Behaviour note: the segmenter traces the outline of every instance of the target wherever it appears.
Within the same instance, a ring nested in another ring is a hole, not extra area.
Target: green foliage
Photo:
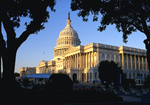
[[[131,79],[124,79],[123,82],[123,87],[129,87],[130,86],[134,88],[135,86],[135,80]],[[129,86],[129,84],[130,84],[130,85]]]
[[[73,11],[78,10],[79,10],[78,16],[84,17],[83,18],[83,20],[86,21],[88,20],[88,16],[91,14],[95,16],[93,16],[93,21],[98,21],[98,18],[101,18],[100,23],[101,24],[98,29],[98,31],[102,31],[106,29],[107,26],[111,24],[115,24],[117,29],[119,32],[123,32],[123,41],[126,42],[127,42],[128,35],[132,34],[132,32],[134,32],[137,30],[141,31],[143,33],[147,36],[149,36],[150,34],[150,12],[150,7],[149,0],[138,0],[140,1],[134,0],[72,0],[71,4],[71,8]],[[101,15],[98,14],[101,13]],[[150,39],[149,40],[150,42]]]
[[[148,75],[144,83],[144,87],[150,87],[150,75]]]
[[[16,77],[20,76],[20,74],[16,72],[14,73],[14,77]]]
[[[30,83],[31,83],[28,78],[24,77],[26,78],[22,78],[21,83],[26,87],[27,85],[28,87]]]
[[[28,37],[32,34],[37,33],[45,28],[44,25],[47,21],[48,23],[48,18],[50,17],[48,9],[49,6],[51,11],[55,11],[54,8],[53,8],[56,2],[55,0],[1,0],[0,3],[0,23],[2,24],[0,27],[0,28],[3,27],[6,32],[7,36],[8,37],[4,38],[5,37],[1,31],[0,38],[0,43],[1,47],[0,48],[3,67],[3,79],[4,77],[5,81],[9,81],[13,80],[14,76],[14,70],[15,66],[16,54],[17,50],[23,42],[27,40]],[[20,21],[21,18],[23,18],[25,17],[30,19],[26,19],[25,23],[23,24],[27,27],[26,28],[20,35],[16,35],[15,28],[19,28],[21,22]],[[8,65],[9,63],[9,67]]]
[[[50,77],[50,85],[52,85],[52,87],[56,90],[61,90],[68,89],[72,89],[73,85],[73,82],[68,75],[64,74],[52,74]]]
[[[101,80],[103,84],[105,80],[107,84],[111,83],[112,82],[116,85],[118,82],[118,69],[121,71],[119,71],[123,80],[124,76],[124,74],[121,68],[122,67],[118,67],[118,63],[117,65],[114,61],[110,61],[110,62],[106,60],[107,61],[101,61],[98,67],[99,75],[99,77]]]
[[[32,33],[36,33],[41,30],[44,29],[44,24],[42,23],[48,22],[49,14],[50,13],[46,10],[48,6],[49,7],[52,11],[56,11],[53,8],[56,2],[55,0],[11,0],[7,1],[8,0],[0,2],[3,6],[3,9],[0,9],[4,12],[2,12],[5,17],[5,13],[7,13],[7,15],[12,22],[14,27],[17,27],[17,29],[20,25],[20,17],[28,17],[32,20],[29,22],[25,22],[24,24],[26,25],[26,29],[30,29],[30,31],[32,27]]]

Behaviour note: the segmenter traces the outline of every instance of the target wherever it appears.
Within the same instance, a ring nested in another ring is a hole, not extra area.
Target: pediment
[[[64,54],[64,55],[70,53],[71,53],[79,49],[79,48],[74,47],[70,47]]]
[[[48,64],[48,61],[42,60],[39,64],[39,66],[44,66],[47,62]]]

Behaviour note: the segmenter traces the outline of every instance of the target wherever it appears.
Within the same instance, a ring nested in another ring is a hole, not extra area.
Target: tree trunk
[[[145,41],[144,39],[145,46],[147,50],[147,60],[148,64],[149,74],[150,76],[150,40],[146,39]]]
[[[7,81],[11,81],[14,80],[14,73],[15,65],[16,55],[16,51],[12,48],[11,50],[7,49],[5,53],[5,54],[2,55],[3,67],[3,79]]]
[[[7,96],[4,98],[8,98],[9,97],[10,99],[14,97],[15,94],[13,93],[15,92],[14,89],[15,89],[14,86],[15,88],[14,83],[14,72],[15,66],[16,52],[13,47],[12,49],[8,49],[3,53],[2,54],[3,71],[3,84],[4,96]]]
[[[0,84],[1,82],[1,51],[0,52]],[[1,18],[0,20],[0,34],[1,32]],[[0,48],[1,49],[1,46]]]
[[[148,44],[147,49],[147,59],[148,63],[149,75],[150,73],[150,44]]]

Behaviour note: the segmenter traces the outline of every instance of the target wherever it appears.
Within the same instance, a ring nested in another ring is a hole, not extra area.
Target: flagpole
[[[45,52],[43,52],[43,59],[44,61]]]

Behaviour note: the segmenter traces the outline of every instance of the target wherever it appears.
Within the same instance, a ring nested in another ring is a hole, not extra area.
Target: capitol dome
[[[59,35],[59,38],[66,37],[73,37],[79,39],[78,36],[77,32],[71,27],[71,20],[69,19],[67,19],[67,26],[65,27],[66,28],[62,30]]]
[[[71,25],[70,14],[68,14],[67,24],[65,28],[60,32],[59,37],[57,40],[57,46],[76,46],[80,45],[81,42],[76,31],[73,29]]]
[[[71,23],[70,17],[70,13],[68,13],[68,15],[67,24],[65,28],[60,32],[59,37],[56,42],[57,45],[54,49],[54,55],[55,57],[61,55],[70,47],[74,47],[79,46],[81,42],[78,36],[78,33],[72,28]]]

